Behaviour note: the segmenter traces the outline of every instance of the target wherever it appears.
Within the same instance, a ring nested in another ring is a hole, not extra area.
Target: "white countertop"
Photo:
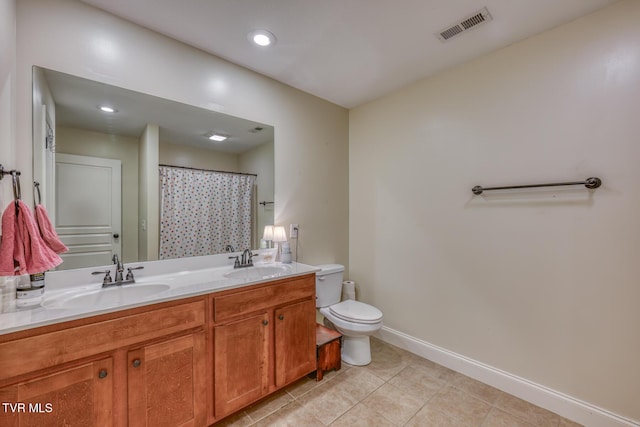
[[[30,307],[18,307],[16,298],[10,298],[5,292],[0,307],[0,334],[4,334],[102,314],[115,312],[132,308],[206,294],[222,290],[243,287],[307,274],[319,271],[316,267],[298,263],[284,264],[278,263],[262,264],[256,261],[256,267],[267,266],[278,267],[284,270],[266,277],[257,277],[250,272],[251,266],[245,269],[234,269],[232,262],[228,260],[229,254],[200,257],[125,264],[125,275],[127,267],[144,266],[143,270],[135,271],[136,283],[121,286],[125,287],[141,287],[157,284],[168,285],[165,290],[149,295],[128,294],[125,302],[111,302],[97,306],[69,307],[59,303],[77,295],[94,294],[102,289],[102,275],[91,276],[91,272],[109,269],[114,278],[114,266],[108,266],[47,273],[44,297],[41,304]],[[241,276],[229,278],[224,275],[232,272]],[[243,270],[248,273],[239,273]]]

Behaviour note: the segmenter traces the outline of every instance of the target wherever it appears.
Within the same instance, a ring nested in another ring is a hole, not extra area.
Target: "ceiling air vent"
[[[435,35],[443,42],[451,39],[483,23],[491,21],[492,17],[487,8],[485,7],[472,15],[465,18],[441,31]]]
[[[258,126],[249,130],[250,133],[257,133],[263,130],[265,128]]]

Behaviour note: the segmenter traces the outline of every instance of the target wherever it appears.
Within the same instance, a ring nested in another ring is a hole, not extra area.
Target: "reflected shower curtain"
[[[256,178],[252,175],[237,174],[160,166],[160,235],[159,258],[164,259],[206,255],[224,253],[226,245],[232,245],[237,251],[251,247],[251,225],[253,190]]]

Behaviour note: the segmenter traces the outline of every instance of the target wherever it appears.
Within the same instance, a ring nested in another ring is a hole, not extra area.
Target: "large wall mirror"
[[[274,128],[268,125],[136,92],[39,67],[33,67],[33,156],[35,201],[44,205],[60,237],[70,250],[63,257],[62,269],[108,265],[115,253],[126,263],[151,260],[212,254],[258,247],[264,226],[273,224],[274,178]]]

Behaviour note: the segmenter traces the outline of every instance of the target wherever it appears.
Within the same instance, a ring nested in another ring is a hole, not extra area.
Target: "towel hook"
[[[13,184],[13,188],[14,198],[16,202],[21,199],[21,190],[19,178],[20,172],[16,171],[11,171],[12,178]]]
[[[36,206],[41,204],[41,196],[40,187],[39,189],[40,184],[38,181],[34,181],[34,185],[36,192],[37,197],[37,201]]]

